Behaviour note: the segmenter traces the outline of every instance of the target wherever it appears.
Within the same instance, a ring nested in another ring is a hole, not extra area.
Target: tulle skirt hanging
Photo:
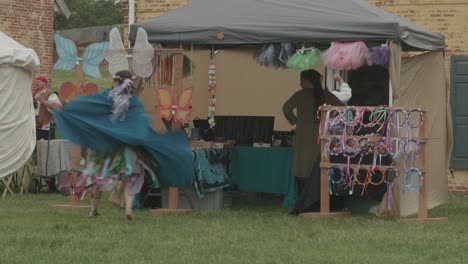
[[[288,60],[287,65],[290,68],[302,70],[313,69],[320,63],[320,52],[319,50],[314,48],[315,49],[313,49],[306,53],[299,53],[299,52],[295,54]]]
[[[332,42],[332,43],[329,49],[322,53],[321,58],[322,62],[328,67],[339,70],[351,70],[356,69],[366,64],[368,56],[368,49],[365,43],[361,41],[357,42],[349,43],[344,43]]]
[[[380,46],[369,48],[368,53],[367,64],[371,66],[374,65],[387,66],[389,62],[390,53],[390,49],[389,46],[384,44]]]

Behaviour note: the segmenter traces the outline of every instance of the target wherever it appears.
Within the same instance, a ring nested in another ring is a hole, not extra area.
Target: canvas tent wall
[[[32,76],[32,71],[37,71],[40,65],[38,56],[32,49],[28,49],[23,46],[2,32],[0,32],[0,103],[1,107],[0,116],[0,178],[9,175],[22,167],[31,156],[36,142],[34,111],[31,92]]]
[[[333,41],[364,41],[369,44],[382,43],[389,40],[400,45],[392,45],[392,62],[389,69],[395,105],[408,108],[419,107],[428,111],[427,121],[429,136],[426,180],[428,184],[429,200],[429,208],[444,203],[447,198],[447,159],[440,156],[449,155],[451,143],[451,124],[448,120],[448,88],[445,81],[444,60],[443,52],[445,44],[443,35],[425,30],[405,20],[369,4],[365,1],[353,0],[319,0],[315,1],[297,0],[240,0],[236,1],[220,0],[195,0],[191,3],[155,18],[133,25],[131,29],[130,40],[134,39],[137,27],[143,27],[148,33],[150,41],[165,44],[195,44],[201,46],[214,44],[216,48],[224,49],[216,56],[217,69],[221,73],[217,77],[218,89],[217,108],[221,112],[225,103],[234,108],[237,100],[238,106],[243,105],[242,109],[234,110],[231,114],[237,115],[239,111],[246,111],[257,115],[260,109],[279,109],[287,94],[292,94],[291,87],[297,87],[298,72],[253,67],[254,61],[249,53],[240,54],[237,50],[228,49],[234,45],[247,45],[278,42],[309,43],[321,46],[329,45]],[[196,68],[193,82],[195,86],[194,110],[201,106],[207,109],[207,85],[208,51],[194,53]],[[394,215],[406,216],[417,211],[417,193],[402,194],[396,189],[392,206]],[[432,52],[411,58],[401,58],[401,49],[410,51],[425,50]],[[228,67],[231,71],[222,73],[224,67]],[[435,129],[435,125],[442,125],[442,128]],[[220,32],[225,38],[218,37]]]

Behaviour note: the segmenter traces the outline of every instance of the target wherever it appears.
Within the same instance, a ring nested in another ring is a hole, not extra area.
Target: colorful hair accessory
[[[374,149],[373,143],[367,138],[365,137],[358,140],[359,148],[360,148],[359,153],[362,155],[367,155],[373,152],[373,147]]]
[[[420,109],[411,109],[411,110],[407,112],[407,118],[406,116],[407,124],[408,126],[412,128],[418,128],[422,126],[423,125],[424,117],[424,112]]]
[[[359,120],[360,114],[357,108],[352,106],[348,107],[342,112],[342,120],[345,125],[349,127],[353,127],[358,125],[360,123]]]
[[[367,172],[361,176],[361,172],[366,172],[363,170],[359,170],[355,173],[354,174],[354,182],[358,184],[360,186],[362,186],[361,196],[362,196],[365,194],[363,193],[367,193],[367,188],[369,184],[369,181],[367,176]],[[364,180],[362,181],[359,180],[360,177]]]
[[[337,137],[335,136],[328,138],[327,146],[327,150],[330,155],[338,155],[342,153],[343,152],[341,140]]]
[[[370,117],[371,122],[373,125],[371,126],[380,126],[380,128],[376,131],[378,132],[380,131],[387,126],[387,123],[390,115],[389,111],[386,107],[382,106],[378,107],[372,112],[372,113]],[[384,134],[384,130],[383,133],[381,134]]]
[[[342,154],[346,157],[352,157],[356,156],[359,152],[360,148],[360,146],[356,139],[355,139],[351,137],[349,138],[348,138],[341,143],[343,143]]]
[[[404,153],[406,157],[410,159],[410,163],[412,167],[413,166],[416,164],[414,164],[417,156],[419,155],[421,149],[419,141],[415,139],[408,139],[405,143],[403,150]]]
[[[390,120],[391,124],[396,128],[401,128],[405,126],[407,122],[407,113],[404,109],[400,108],[395,108],[391,113]]]
[[[390,139],[389,149],[389,153],[393,158],[393,160],[396,160],[404,151],[405,142],[399,138],[394,138]]]
[[[405,175],[402,182],[402,191],[404,194],[404,187],[407,187],[409,191],[420,190],[421,186],[422,188],[424,178],[421,171],[417,168],[413,167],[410,168],[405,171]]]
[[[335,109],[331,109],[333,110],[328,111],[326,117],[326,130],[339,131],[341,131],[343,128],[344,127],[342,123],[342,111]]]
[[[329,191],[330,195],[337,194],[335,187],[337,185],[341,185],[343,181],[344,172],[342,167],[337,166],[333,166],[328,169],[329,186]]]
[[[209,97],[208,118],[208,122],[211,128],[215,127],[215,123],[216,101],[216,78],[215,53],[212,49],[211,56],[209,74]]]
[[[384,139],[381,139],[375,143],[375,151],[378,155],[383,156],[385,156],[389,154],[389,147]]]
[[[376,169],[369,169],[367,172],[367,180],[370,185],[375,186],[379,186],[383,184],[385,180],[385,175],[383,171]],[[376,172],[380,172],[381,174],[380,180],[376,182],[373,181],[373,177],[375,176],[375,177],[379,176],[376,174]]]
[[[374,125],[371,118],[373,114],[374,110],[368,107],[359,107],[358,110],[360,114],[359,115],[360,126],[363,127],[370,127],[374,126]],[[369,119],[367,120],[364,119],[365,116],[369,116]]]
[[[389,147],[385,139],[381,139],[377,141],[374,146],[374,154],[373,167],[375,167],[377,163],[377,155],[379,158],[379,165],[383,164],[382,163],[382,158],[387,156],[389,153]]]
[[[398,170],[394,167],[387,167],[389,168],[385,169],[385,182],[387,185],[387,194],[386,209],[390,209],[390,206],[392,198],[392,188],[394,184],[398,181]],[[391,177],[392,175],[393,173],[393,177]]]

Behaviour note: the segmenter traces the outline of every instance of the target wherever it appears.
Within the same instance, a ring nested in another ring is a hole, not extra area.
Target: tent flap
[[[429,208],[442,204],[447,201],[448,197],[447,166],[447,157],[451,142],[451,137],[447,134],[448,130],[446,126],[447,122],[447,89],[445,71],[444,57],[443,52],[431,52],[416,56],[401,59],[401,71],[400,86],[397,92],[399,95],[395,101],[394,106],[407,109],[418,108],[425,110],[424,121],[425,133],[417,136],[427,139],[422,145],[425,150],[424,162],[420,160],[414,165],[424,170],[424,182],[428,187],[428,196]],[[393,190],[401,195],[394,195],[392,204],[398,209],[399,216],[407,216],[418,212],[418,191],[411,192],[406,189],[404,193],[401,191],[402,186],[398,186]],[[400,178],[404,177],[405,170],[412,165],[408,164],[400,164]],[[400,135],[406,135],[406,130],[400,130]],[[384,207],[382,203],[381,213]]]

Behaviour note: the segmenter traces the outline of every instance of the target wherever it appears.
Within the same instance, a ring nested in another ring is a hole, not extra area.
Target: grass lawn
[[[68,71],[62,70],[52,70],[52,89],[57,92],[62,84],[68,81],[75,83],[76,79],[76,74],[75,70]],[[88,75],[85,75],[85,79],[84,84],[89,83],[93,83],[97,84],[100,89],[110,88],[112,84],[112,80],[108,71],[108,66],[100,66],[101,79],[97,79]]]
[[[124,212],[103,199],[99,218],[88,220],[86,209],[54,209],[49,205],[67,203],[69,198],[59,195],[40,194],[36,195],[13,195],[0,200],[0,263],[140,263],[353,263],[468,263],[468,196],[451,195],[448,203],[429,212],[432,217],[448,216],[450,221],[443,223],[406,223],[364,215],[355,214],[348,218],[304,219],[288,215],[288,210],[274,204],[236,203],[231,209],[209,212],[196,212],[179,215],[153,215],[143,209],[135,212],[135,223],[127,225],[124,220]]]

